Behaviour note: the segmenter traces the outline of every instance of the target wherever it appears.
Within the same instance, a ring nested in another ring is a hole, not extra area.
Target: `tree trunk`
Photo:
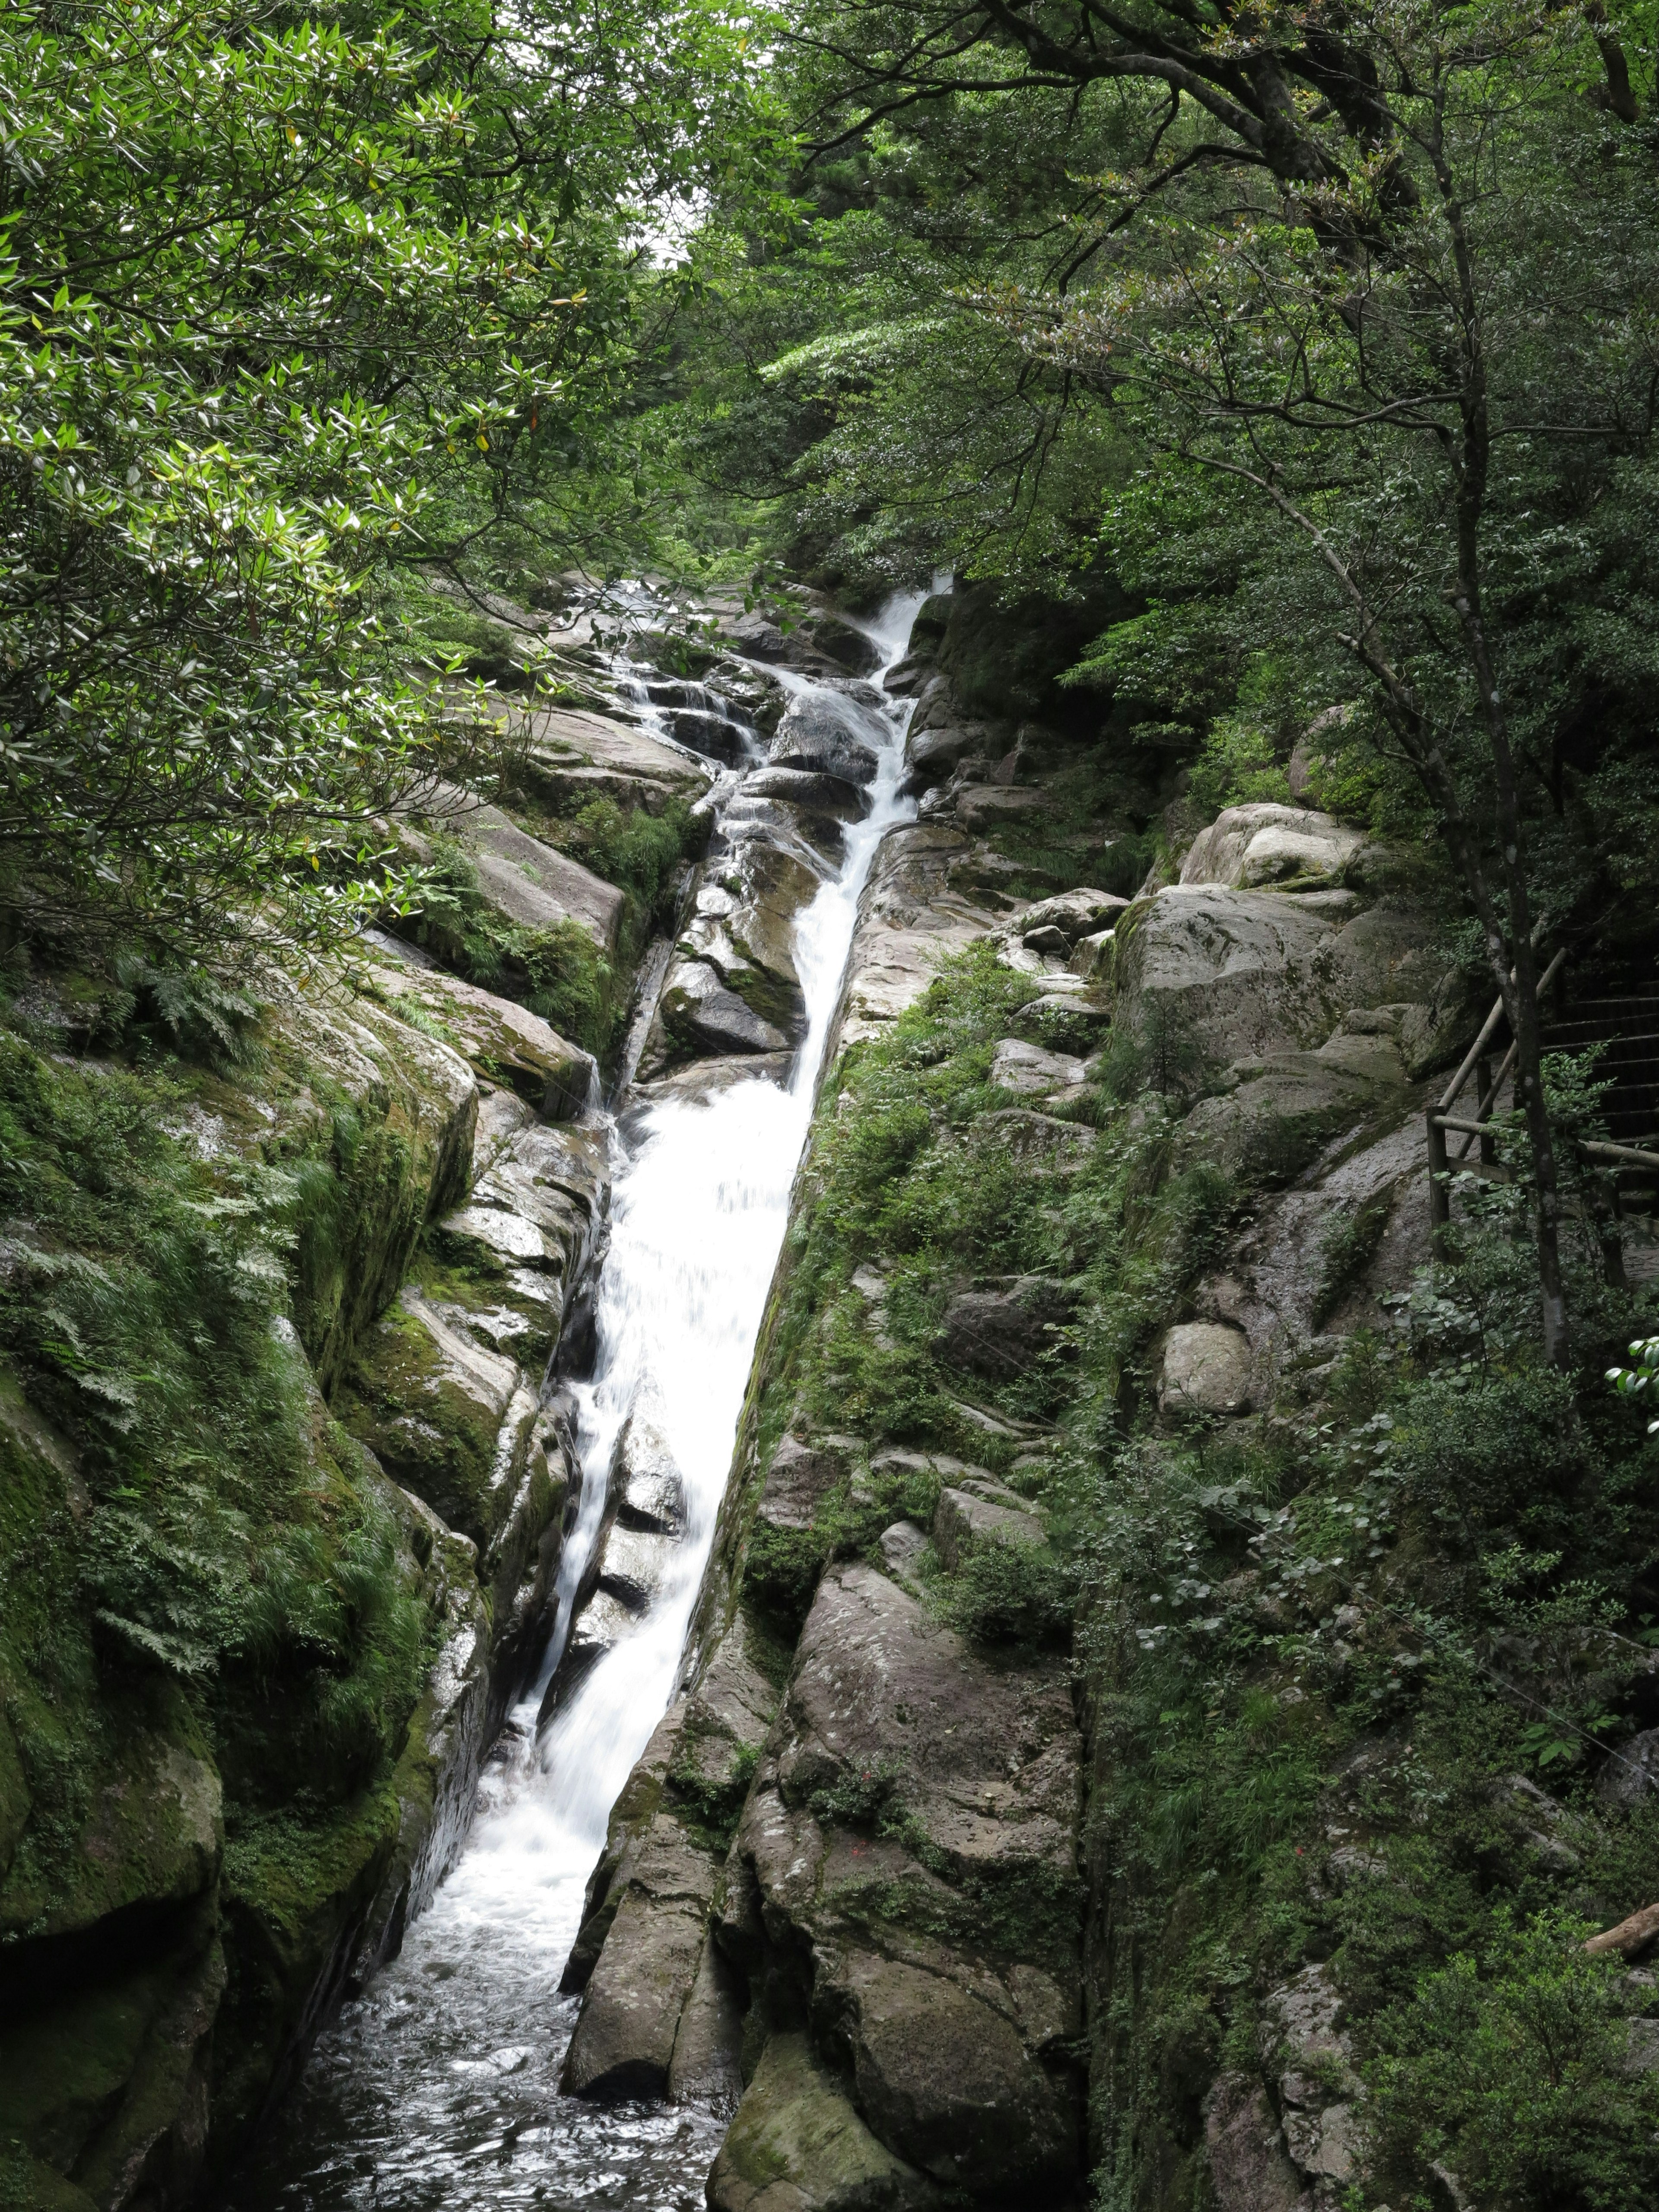
[[[1533,1153],[1538,1263],[1545,1360],[1552,1366],[1565,1366],[1570,1354],[1568,1322],[1560,1268],[1559,1180],[1541,1073],[1541,1029],[1519,793],[1505,714],[1485,627],[1481,600],[1480,544],[1490,464],[1491,431],[1484,322],[1462,198],[1445,155],[1442,87],[1432,103],[1433,127],[1428,142],[1452,245],[1457,281],[1462,353],[1459,404],[1462,436],[1456,469],[1456,585],[1453,601],[1465,635],[1487,731],[1496,785],[1496,825],[1509,912],[1507,952],[1493,915],[1482,913],[1488,951],[1516,1044],[1516,1079]]]

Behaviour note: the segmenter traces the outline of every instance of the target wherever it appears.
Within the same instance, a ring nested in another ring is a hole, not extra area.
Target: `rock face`
[[[483,1752],[538,1631],[557,1554],[570,1441],[540,1383],[597,1244],[607,1192],[604,1149],[575,1121],[592,1088],[593,1063],[526,1011],[443,974],[376,956],[310,993],[271,975],[257,1076],[199,1074],[187,1124],[202,1159],[324,1179],[329,1231],[272,1322],[267,1459],[253,1461],[282,1503],[264,1564],[326,1607],[343,1536],[357,1529],[388,1605],[405,1607],[416,1674],[349,1753],[318,1732],[289,1596],[273,1606],[274,1657],[257,1680],[232,1650],[216,1668],[210,1731],[198,1682],[109,1661],[78,1621],[79,1658],[64,1644],[49,1705],[10,1633],[34,1604],[29,1577],[49,1569],[73,1588],[76,1568],[41,1551],[42,1528],[79,1540],[91,1501],[74,1449],[0,1382],[0,1669],[9,1718],[0,1725],[0,1929],[16,1979],[0,2038],[0,2130],[27,2166],[22,2201],[74,2209],[177,2205],[221,2176],[351,1983],[394,1952],[456,1854],[471,1817]],[[75,1751],[84,1817],[67,1829],[42,1788],[40,1730]]]
[[[804,2021],[815,2051],[840,2069],[866,2128],[912,2174],[996,2202],[1017,2189],[1064,2191],[1079,2169],[1078,2090],[1058,2050],[1078,2014],[1077,1929],[1067,1912],[1036,1909],[1036,1894],[1066,1896],[1072,1875],[1077,1785],[1075,1728],[1060,1668],[990,1669],[894,1583],[869,1567],[849,1565],[826,1574],[801,1637],[783,1707],[768,1742],[728,1863],[716,1940],[746,1979],[763,2029],[788,2035]],[[999,1954],[996,1936],[967,1911],[959,1940],[947,1936],[962,1881],[1006,1897],[1012,1925],[1029,1914],[1015,1950]],[[737,2124],[765,2119],[766,2090],[751,2114],[747,2095]],[[811,2178],[793,2170],[782,2177],[799,2188]]]

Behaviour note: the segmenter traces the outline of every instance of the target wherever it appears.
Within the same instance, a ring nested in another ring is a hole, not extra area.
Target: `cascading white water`
[[[573,1598],[600,1529],[608,1469],[618,1428],[635,1406],[646,1409],[670,1446],[685,1486],[687,1529],[645,1617],[584,1676],[537,1743],[538,1682],[512,1718],[509,1758],[494,1761],[464,1855],[395,1962],[319,2043],[285,2129],[238,2196],[246,2212],[342,2212],[360,2206],[416,2212],[526,2205],[694,2209],[725,2123],[689,2107],[589,2106],[556,2092],[577,2003],[556,1992],[611,1807],[672,1697],[731,1461],[737,1422],[866,877],[881,836],[915,808],[898,795],[908,703],[852,709],[879,757],[868,816],[848,830],[843,865],[796,921],[794,951],[810,1025],[790,1086],[741,1081],[704,1103],[659,1103],[645,1115],[619,1168],[598,1301],[594,1380],[578,1388],[583,1496],[561,1571],[558,1626],[547,1670],[567,1635]],[[869,629],[885,670],[902,654],[921,593],[891,599]]]

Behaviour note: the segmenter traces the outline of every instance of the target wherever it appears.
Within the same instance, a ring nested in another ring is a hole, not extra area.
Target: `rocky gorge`
[[[30,1146],[42,1204],[4,1227],[7,1279],[55,1286],[6,1381],[0,1884],[2,2202],[63,2208],[590,2201],[806,2212],[978,2204],[1320,2212],[1414,2199],[1379,2030],[1430,1956],[1436,1912],[1520,1909],[1619,1922],[1651,1895],[1655,1804],[1599,1753],[1559,1796],[1517,1749],[1533,1709],[1593,1694],[1644,1742],[1653,1669],[1632,1638],[1593,1618],[1470,1649],[1467,1674],[1502,1666],[1497,1761],[1474,1753],[1443,1492],[1424,1506],[1423,1416],[1389,1395],[1461,1322],[1431,1267],[1424,1105],[1475,1036],[1488,999],[1447,938],[1433,862],[1321,804],[1316,732],[1295,796],[1197,808],[1177,763],[1101,729],[1055,683],[1071,648],[980,588],[911,595],[862,621],[803,595],[793,629],[717,605],[696,678],[596,655],[587,703],[520,708],[520,753],[496,805],[446,799],[398,833],[449,869],[451,903],[387,919],[337,974],[257,979],[234,1005],[170,1010],[140,975],[118,1006],[44,971],[15,999],[5,1038],[9,1142]],[[165,1220],[100,1151],[100,1131],[142,1126]],[[1617,1231],[1622,1295],[1652,1280],[1651,1232],[1638,1206]],[[167,1346],[120,1366],[122,1304]],[[1617,2030],[1650,2066],[1645,1978]],[[135,1217],[171,1259],[134,1285]],[[171,1522],[144,1503],[175,1467],[189,1473]]]

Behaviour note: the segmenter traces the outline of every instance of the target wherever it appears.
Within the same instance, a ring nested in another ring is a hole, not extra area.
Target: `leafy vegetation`
[[[7,547],[0,600],[0,833],[8,930],[225,950],[228,916],[288,939],[337,935],[399,890],[378,819],[444,775],[489,768],[493,727],[415,672],[396,575],[454,568],[493,529],[538,550],[544,575],[607,542],[617,462],[605,443],[640,360],[638,222],[648,204],[667,213],[708,182],[709,147],[729,180],[750,160],[753,99],[738,64],[741,25],[698,0],[667,9],[616,0],[573,22],[563,9],[440,1],[394,15],[351,5],[252,10],[236,0],[149,0],[136,7],[22,0],[0,29],[0,101],[9,150],[0,195],[0,530]]]
[[[88,1791],[120,1750],[120,1711],[174,1685],[216,1743],[231,1803],[276,1802],[322,1824],[386,1771],[398,1753],[428,1662],[429,1613],[386,1489],[324,1414],[283,1315],[293,1181],[264,1166],[202,1162],[188,1136],[188,1091],[119,1067],[65,1068],[9,1036],[0,1044],[0,1200],[10,1227],[0,1305],[8,1350],[8,1399],[23,1425],[9,1425],[3,1674],[28,1790],[63,1817],[30,1820],[21,1850],[47,1856],[27,1879],[43,1897],[69,1881],[83,1838],[65,1790]],[[48,1498],[27,1442],[44,1412],[73,1471],[67,1498]]]

